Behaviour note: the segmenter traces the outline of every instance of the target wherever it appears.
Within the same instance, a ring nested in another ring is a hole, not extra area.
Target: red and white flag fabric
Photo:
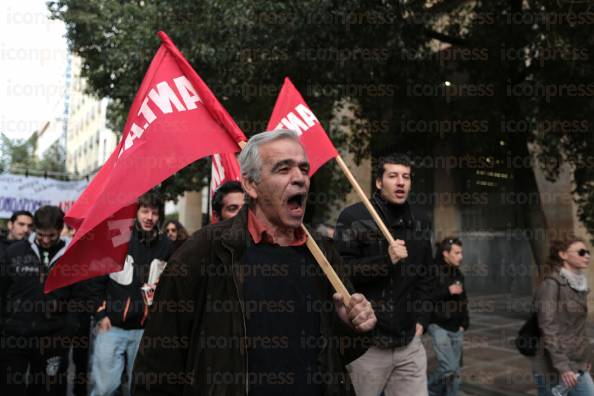
[[[217,189],[223,184],[229,181],[239,181],[241,176],[239,164],[234,153],[224,153],[222,154],[215,154],[211,156],[212,169],[211,172],[210,195],[211,205],[211,222],[215,224],[216,220],[212,210],[212,200]]]
[[[300,135],[300,139],[305,149],[310,165],[310,176],[314,174],[321,166],[329,160],[339,155],[331,141],[317,118],[306,103],[299,92],[288,78],[285,78],[283,86],[278,97],[272,114],[268,124],[267,130],[282,129],[290,129],[295,131]]]
[[[66,222],[78,229],[66,252],[50,273],[45,286],[46,292],[86,279],[120,270],[123,265],[134,219],[138,197],[189,164],[203,157],[217,153],[232,153],[239,150],[237,142],[247,139],[238,127],[166,34],[159,32],[162,43],[148,69],[130,109],[121,141],[105,164],[67,214]]]
[[[239,164],[236,157],[233,153],[227,153],[225,154],[214,154],[211,158],[212,165],[211,182],[211,196],[223,184],[229,181],[239,181],[241,176]]]

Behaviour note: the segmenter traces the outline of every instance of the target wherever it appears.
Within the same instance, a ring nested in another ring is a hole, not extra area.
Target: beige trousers
[[[350,363],[347,367],[357,396],[379,396],[383,390],[386,396],[428,396],[427,379],[427,361],[425,349],[419,336],[415,336],[409,344],[403,347],[386,349],[371,347],[361,357]]]

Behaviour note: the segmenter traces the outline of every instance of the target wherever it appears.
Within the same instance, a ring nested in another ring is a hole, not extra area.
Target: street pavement
[[[470,327],[464,338],[463,367],[461,371],[462,385],[461,396],[473,395],[482,396],[519,396],[536,395],[536,388],[532,380],[531,363],[529,358],[523,356],[515,349],[514,340],[518,331],[528,316],[531,299],[530,297],[517,298],[510,295],[498,295],[477,298],[470,302]],[[436,364],[432,350],[430,337],[426,334],[424,341],[428,355],[428,365],[430,370]],[[592,343],[594,332],[594,326],[593,321],[589,320],[588,333]]]

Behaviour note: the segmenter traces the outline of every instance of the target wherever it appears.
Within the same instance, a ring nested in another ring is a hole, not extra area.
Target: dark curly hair
[[[175,227],[177,231],[176,242],[177,240],[181,241],[185,240],[189,238],[189,234],[186,229],[179,221],[175,220],[167,220],[163,226],[162,231],[165,235],[167,233],[166,230],[169,224],[173,224]]]

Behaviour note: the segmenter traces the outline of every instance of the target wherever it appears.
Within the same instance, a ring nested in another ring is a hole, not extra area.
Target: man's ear
[[[565,262],[567,259],[567,253],[563,251],[559,251],[558,254],[562,261]]]
[[[383,184],[381,178],[377,177],[375,181],[375,185],[377,190],[381,190],[383,186]]]
[[[249,180],[246,178],[242,176],[241,179],[241,183],[244,190],[248,197],[252,199],[256,199],[257,197],[256,184],[253,180]]]

